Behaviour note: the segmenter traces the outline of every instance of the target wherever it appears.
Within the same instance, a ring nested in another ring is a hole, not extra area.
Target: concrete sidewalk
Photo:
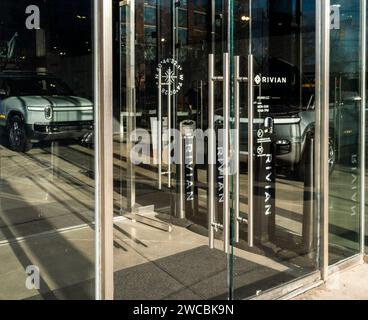
[[[331,275],[327,283],[320,286],[298,296],[293,299],[296,300],[368,300],[368,264],[366,263],[353,267],[339,273]]]

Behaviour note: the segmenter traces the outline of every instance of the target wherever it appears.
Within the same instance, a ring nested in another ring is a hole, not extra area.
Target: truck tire
[[[25,125],[23,121],[20,116],[16,115],[14,115],[9,119],[8,128],[8,138],[9,148],[14,151],[19,152],[25,152],[29,151],[32,147],[32,145],[27,136],[26,133]]]

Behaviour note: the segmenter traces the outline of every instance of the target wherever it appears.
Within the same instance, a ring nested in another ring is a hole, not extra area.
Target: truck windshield
[[[73,95],[72,90],[64,83],[60,80],[53,78],[47,78],[35,77],[33,78],[13,78],[6,81],[6,84],[8,88],[10,95],[17,96],[33,96],[37,95],[44,96],[62,96]]]

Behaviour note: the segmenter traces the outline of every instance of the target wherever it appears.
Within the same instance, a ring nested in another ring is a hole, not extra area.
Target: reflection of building
[[[29,30],[25,28],[25,22],[27,15],[24,9],[29,5],[28,1],[5,1],[0,4],[2,15],[2,26],[0,30],[0,40],[3,48],[14,34],[18,33],[15,45],[13,59],[5,64],[5,59],[3,59],[2,68],[25,70],[46,70],[52,73],[64,73],[64,79],[72,85],[75,91],[79,92],[85,96],[92,97],[91,87],[83,84],[87,81],[77,81],[72,73],[74,73],[77,67],[79,76],[83,74],[86,80],[91,78],[92,71],[90,68],[90,64],[92,45],[92,40],[90,32],[91,26],[89,6],[86,2],[72,2],[67,8],[60,2],[56,2],[51,8],[42,1],[34,1],[33,4],[39,6],[41,15],[41,30]],[[65,59],[70,61],[65,63]]]
[[[182,110],[186,109],[185,102],[185,94],[191,90],[191,86],[196,78],[196,74],[200,74],[204,72],[203,66],[207,63],[208,48],[206,43],[210,36],[211,31],[209,18],[207,14],[207,4],[204,2],[179,2],[174,13],[175,17],[172,17],[168,5],[157,5],[156,1],[143,1],[137,3],[137,18],[135,22],[137,39],[136,46],[137,54],[135,61],[139,69],[137,77],[137,89],[139,93],[139,97],[138,110],[148,114],[150,109],[155,108],[157,91],[155,77],[158,63],[169,55],[173,54],[176,58],[183,65],[189,64],[193,65],[193,70],[184,69],[186,81],[181,93],[177,96],[178,102],[178,108]],[[125,12],[126,8],[122,7],[120,16],[121,24],[121,54],[124,58],[126,47],[126,27]],[[175,24],[175,32],[170,32],[170,27]],[[118,15],[114,19],[119,19]]]

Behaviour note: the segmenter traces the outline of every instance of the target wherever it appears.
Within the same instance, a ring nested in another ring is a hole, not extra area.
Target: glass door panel
[[[207,129],[211,126],[223,126],[221,119],[214,116],[216,107],[223,110],[224,93],[224,54],[226,47],[226,25],[222,2],[206,0],[191,0],[183,1],[130,0],[117,2],[114,7],[115,23],[114,85],[115,89],[114,118],[114,192],[116,221],[114,227],[115,265],[115,299],[199,299],[228,298],[229,289],[227,260],[230,236],[224,232],[225,209],[217,210],[209,224],[209,207],[218,208],[221,196],[215,197],[215,183],[213,179],[213,167],[208,166],[209,135]],[[211,113],[208,98],[210,92],[212,98]],[[208,79],[210,69],[216,79]]]
[[[289,1],[234,1],[192,0],[182,1],[130,0],[115,2],[115,66],[114,141],[115,257],[115,298],[120,299],[182,299],[247,298],[307,274],[318,269],[318,242],[317,217],[314,208],[314,138],[315,116],[314,98],[315,76],[315,2]]]
[[[314,102],[315,88],[315,47],[316,13],[314,1],[255,0],[251,1],[234,1],[234,55],[235,129],[235,134],[238,138],[235,148],[240,151],[235,166],[239,169],[234,173],[235,189],[240,191],[233,193],[234,202],[232,271],[232,294],[235,300],[257,295],[271,288],[281,285],[318,269],[318,219],[314,204],[314,170],[315,106]]]
[[[336,0],[331,1],[334,17],[334,23],[331,29],[330,81],[330,136],[331,144],[330,157],[331,161],[329,195],[329,263],[333,264],[358,253],[360,249],[360,212],[359,208],[360,180],[360,158],[359,149],[361,105],[360,71],[361,65],[360,47],[361,49],[360,38],[361,29],[360,22],[360,1],[355,0],[351,1]]]

